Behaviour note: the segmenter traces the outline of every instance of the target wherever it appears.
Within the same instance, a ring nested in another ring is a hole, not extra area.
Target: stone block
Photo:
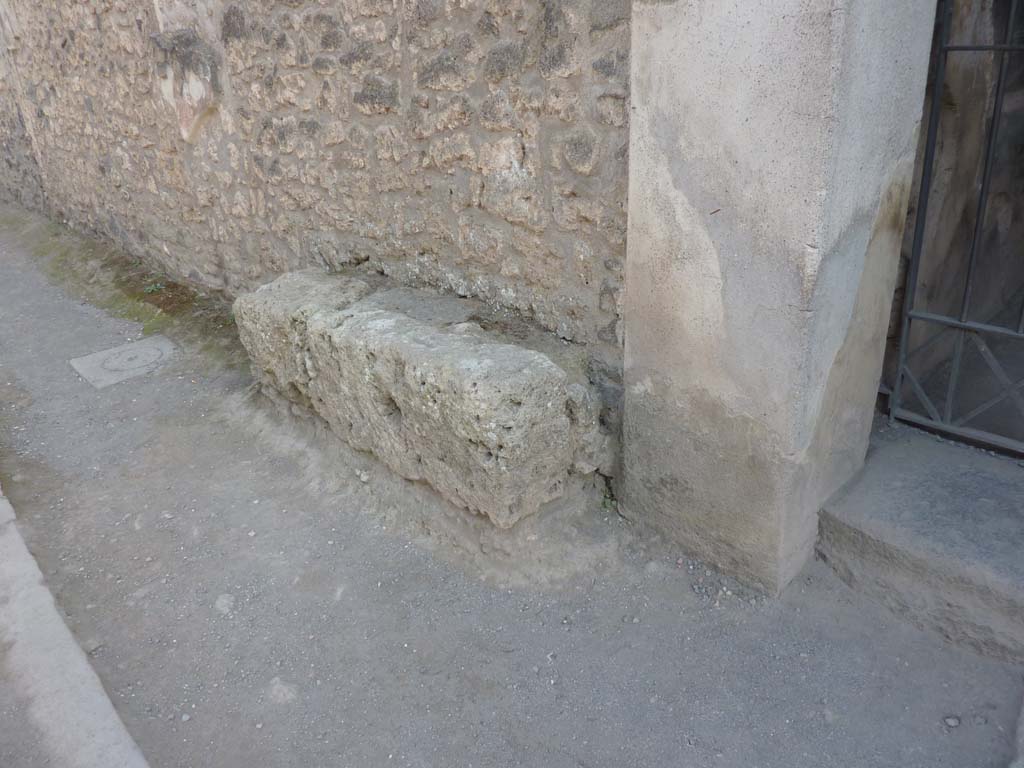
[[[505,341],[475,323],[481,305],[474,301],[436,296],[404,288],[371,292],[365,281],[313,271],[290,273],[235,302],[235,317],[258,378],[292,400],[305,405],[327,421],[333,431],[359,449],[370,451],[403,478],[427,482],[452,503],[488,517],[499,528],[508,528],[566,492],[569,476],[591,474],[600,463],[605,441],[598,424],[599,400],[592,390],[542,352]]]
[[[876,430],[863,472],[825,503],[820,514],[817,551],[848,584],[921,628],[934,630],[952,642],[1011,663],[1024,662],[1024,510],[1024,474],[1015,460],[949,442],[904,426]]]
[[[359,280],[340,281],[321,270],[310,269],[286,274],[253,293],[241,296],[234,304],[234,314],[240,337],[254,364],[258,378],[291,399],[305,404],[308,378],[304,353],[307,321],[317,311],[341,309],[370,293],[370,286]]]
[[[361,89],[355,93],[353,100],[359,110],[365,114],[381,114],[394,110],[398,104],[398,84],[376,75],[367,75],[363,81]]]

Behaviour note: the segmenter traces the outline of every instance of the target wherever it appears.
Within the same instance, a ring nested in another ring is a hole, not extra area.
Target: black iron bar
[[[1014,391],[1018,391],[1024,388],[1024,379],[1014,383],[1011,389],[1002,391],[1000,394],[996,395],[957,419],[952,426],[962,426],[966,424],[982,413],[990,409],[1010,396]]]
[[[1024,455],[1024,438],[992,433],[966,425],[1008,398],[1024,415],[1024,378],[1014,382],[979,333],[989,334],[1000,339],[1024,340],[1024,306],[1022,302],[1016,324],[1004,326],[970,320],[974,289],[980,270],[988,208],[998,153],[1001,124],[1008,88],[1010,56],[1024,51],[1024,45],[1016,31],[1020,0],[1010,0],[1005,40],[991,45],[950,45],[955,0],[939,0],[939,25],[936,42],[934,83],[921,171],[921,180],[903,310],[896,381],[890,399],[889,421],[897,419],[983,446]],[[962,286],[961,302],[954,316],[915,309],[925,242],[929,200],[934,177],[940,121],[945,118],[941,106],[950,54],[959,52],[986,52],[991,54],[995,82],[976,201],[976,214]],[[909,350],[911,331],[920,322],[937,325],[956,334],[955,343],[945,401],[941,403],[932,400],[910,367],[913,356],[948,336],[942,330]],[[953,415],[957,394],[964,386],[965,348],[969,337],[1000,384],[1002,390],[965,414]],[[902,403],[911,395],[921,403],[910,410]],[[941,417],[936,405],[943,405]]]
[[[935,156],[947,57],[946,49],[948,45],[952,16],[952,0],[940,0],[939,46],[926,141],[912,249],[902,310],[901,335],[896,379],[890,404],[890,422],[901,407],[903,380],[907,370],[907,349],[910,339],[911,311],[915,300],[928,207],[928,203],[934,169]]]
[[[975,225],[969,255],[967,276],[960,311],[960,320],[966,321],[969,315],[972,290],[975,276],[978,250],[983,233],[987,210],[987,205],[998,140],[1004,98],[1009,57],[1003,52],[997,52],[999,65],[997,78],[993,116],[989,126],[983,174],[976,215]],[[1007,44],[1012,37],[1019,0],[1011,0],[1007,34]]]
[[[943,413],[943,420],[946,422],[951,422],[953,417],[953,410],[962,363],[964,346],[964,338],[968,332],[962,329],[958,329],[954,349],[953,359],[945,399]]]
[[[954,435],[970,442],[992,448],[1017,454],[1024,455],[1024,442],[978,430],[949,424],[933,420],[908,410],[900,409],[895,414],[896,418],[937,432]]]
[[[954,329],[946,327],[941,329],[936,333],[920,344],[908,353],[908,361],[920,353],[931,347],[939,340],[943,338],[946,332]]]
[[[905,373],[906,378],[920,401],[933,419],[937,421],[942,421],[937,409],[923,388],[909,369]]]
[[[942,315],[915,310],[910,312],[910,316],[915,319],[939,324],[954,328],[987,333],[991,333],[1012,338],[1024,338],[1024,334],[1012,328],[973,321],[964,321]]]
[[[983,339],[978,334],[972,334],[972,340],[995,376],[1024,419],[1024,397],[1015,387],[1015,383],[1010,378]]]
[[[954,45],[946,46],[942,49],[947,52],[1017,52],[1024,51],[1024,45],[997,44],[995,45]]]

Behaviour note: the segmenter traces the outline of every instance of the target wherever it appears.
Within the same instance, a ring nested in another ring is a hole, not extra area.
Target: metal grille
[[[898,361],[890,402],[891,417],[987,446],[1024,454],[1024,287],[1014,293],[1013,283],[1023,280],[1024,252],[1016,238],[1005,244],[998,258],[990,256],[994,219],[1011,215],[990,210],[994,174],[1007,179],[1008,157],[1016,164],[1024,153],[1017,115],[1024,92],[1024,20],[1019,0],[1005,0],[992,5],[991,44],[955,38],[969,36],[955,0],[940,1],[930,107],[903,311]],[[929,204],[940,168],[936,168],[936,152],[942,120],[965,119],[951,108],[947,70],[976,65],[986,73],[985,112],[976,116],[987,119],[983,141],[978,143],[979,166],[967,211],[973,204],[973,229],[965,219],[961,249],[937,254],[929,237]],[[922,291],[922,263],[932,279]],[[973,57],[967,64],[952,57]],[[944,295],[936,298],[939,283]],[[1003,296],[994,305],[991,296]],[[1000,201],[1007,196],[1000,188]]]

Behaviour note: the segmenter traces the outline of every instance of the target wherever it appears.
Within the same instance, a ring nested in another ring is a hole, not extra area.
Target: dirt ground
[[[625,523],[599,495],[586,513],[563,512],[502,538],[446,505],[427,488],[396,479],[370,457],[349,450],[315,425],[256,395],[224,305],[174,287],[172,297],[157,301],[169,282],[57,228],[9,211],[0,217],[0,479],[19,516],[18,523],[60,607],[129,730],[153,767],[426,766],[585,768],[636,766],[1002,768],[1009,762],[1024,683],[1021,669],[986,660],[912,628],[845,587],[822,563],[811,563],[780,600],[763,600]],[[144,332],[162,332],[179,346],[177,358],[156,372],[97,391],[75,373],[68,360],[140,339]],[[0,766],[22,768],[36,765],[21,692],[0,677]]]

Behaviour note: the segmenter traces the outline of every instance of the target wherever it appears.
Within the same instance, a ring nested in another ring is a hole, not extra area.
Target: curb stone
[[[0,665],[6,674],[1,680],[14,685],[16,699],[25,702],[28,715],[42,736],[41,749],[50,756],[53,768],[148,768],[148,764],[116,712],[94,671],[60,615],[36,562],[28,550],[15,524],[15,512],[0,490],[0,606]]]

